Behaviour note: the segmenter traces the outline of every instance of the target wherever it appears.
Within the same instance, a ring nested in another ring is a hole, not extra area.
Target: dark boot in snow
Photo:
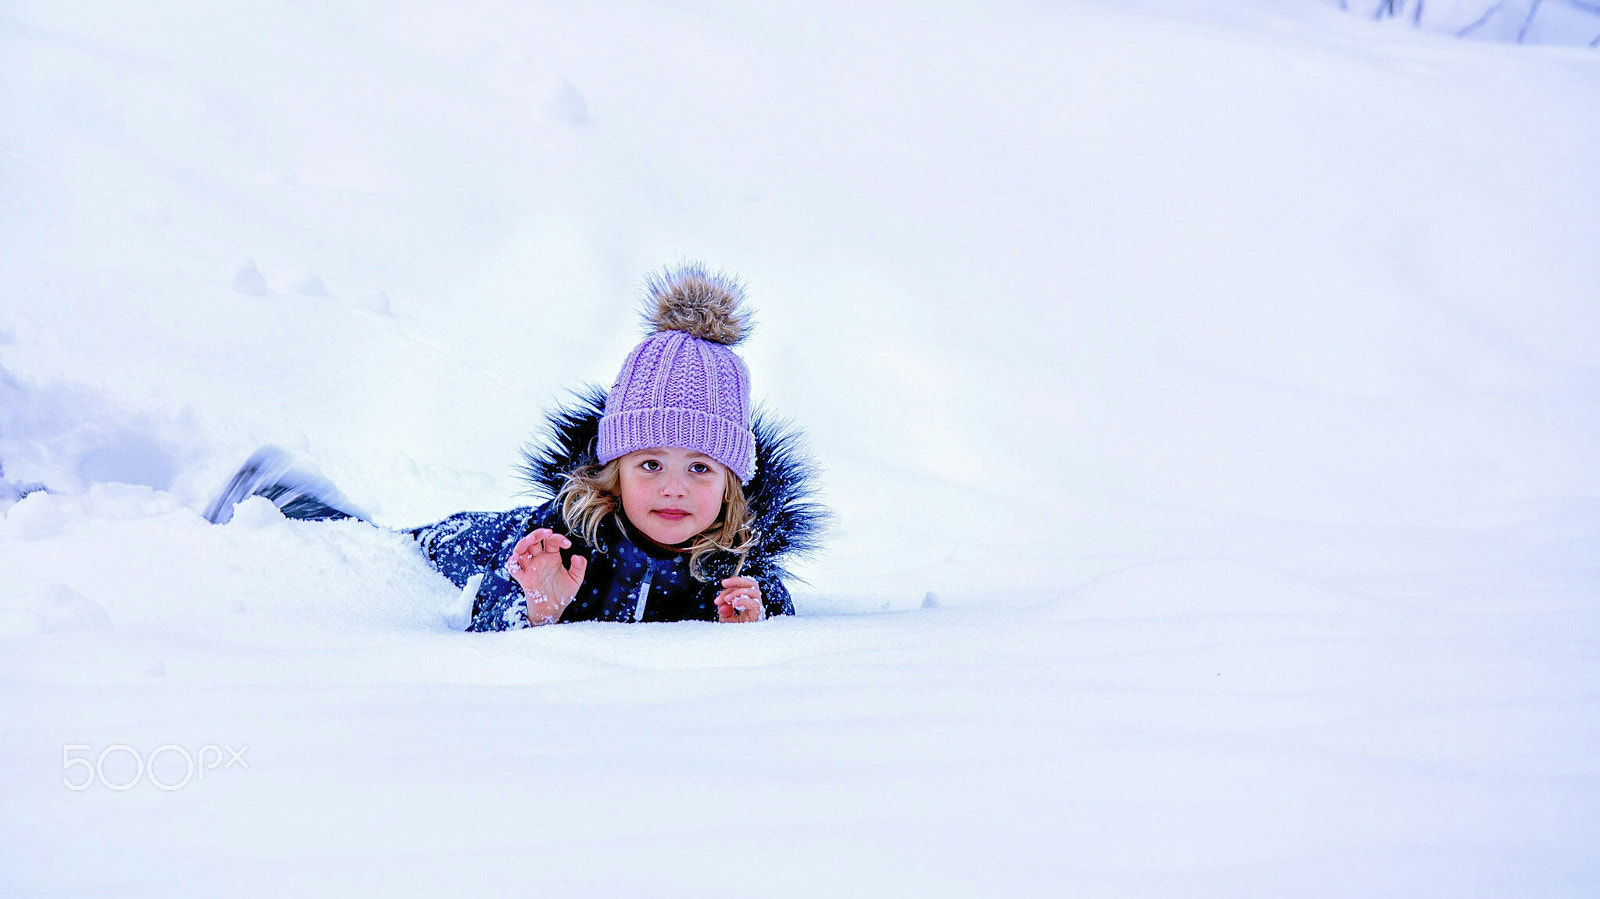
[[[236,504],[251,496],[263,496],[279,508],[286,517],[301,520],[335,520],[358,517],[338,507],[349,505],[330,482],[319,476],[295,469],[291,455],[278,447],[265,446],[253,453],[207,510],[204,517],[212,523],[223,524],[231,520]]]

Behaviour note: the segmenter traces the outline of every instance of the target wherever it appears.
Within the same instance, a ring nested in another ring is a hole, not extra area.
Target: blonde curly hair
[[[556,496],[569,531],[579,535],[592,546],[597,545],[599,529],[609,515],[615,514],[620,518],[620,459],[603,464],[582,466],[565,474],[565,482]],[[721,512],[713,524],[693,538],[686,550],[689,554],[690,575],[704,582],[702,563],[707,555],[720,551],[743,556],[754,546],[755,537],[751,524],[753,517],[738,477],[732,470],[724,467],[726,477]]]

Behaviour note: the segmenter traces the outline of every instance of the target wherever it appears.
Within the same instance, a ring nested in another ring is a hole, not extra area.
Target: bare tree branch
[[[1504,6],[1504,0],[1500,0],[1492,5],[1479,19],[1460,30],[1457,34],[1458,37],[1465,37],[1482,26]]]
[[[1396,18],[1409,12],[1412,24],[1421,28],[1426,8],[1426,0],[1376,0],[1371,12],[1372,19]],[[1510,13],[1514,5],[1507,0],[1495,0],[1477,19],[1456,32],[1457,37],[1465,37],[1477,31],[1502,12]],[[1542,8],[1543,0],[1530,0],[1517,32],[1516,43],[1521,44],[1527,41],[1535,20]],[[1600,0],[1566,0],[1567,4],[1577,10],[1600,15]],[[1350,0],[1337,0],[1339,7],[1346,11],[1352,10]],[[1600,47],[1600,35],[1587,45],[1591,48]]]
[[[1533,0],[1530,6],[1528,14],[1519,32],[1517,39],[1517,43],[1522,44],[1529,29],[1542,3],[1542,0]]]

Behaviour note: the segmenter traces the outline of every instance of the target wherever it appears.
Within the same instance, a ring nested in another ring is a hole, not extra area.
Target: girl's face
[[[728,471],[721,463],[699,452],[681,448],[655,448],[631,452],[620,459],[620,495],[625,516],[638,530],[657,543],[670,547],[685,542],[710,527],[720,515]]]

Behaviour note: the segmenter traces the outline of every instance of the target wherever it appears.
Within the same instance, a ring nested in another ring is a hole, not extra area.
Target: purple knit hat
[[[737,280],[690,263],[652,275],[647,282],[647,321],[653,332],[629,353],[609,394],[599,430],[598,459],[602,464],[639,449],[678,447],[701,452],[727,466],[746,484],[755,471],[754,439],[750,427],[748,369],[731,348],[745,338],[750,326],[743,310],[744,290]]]

